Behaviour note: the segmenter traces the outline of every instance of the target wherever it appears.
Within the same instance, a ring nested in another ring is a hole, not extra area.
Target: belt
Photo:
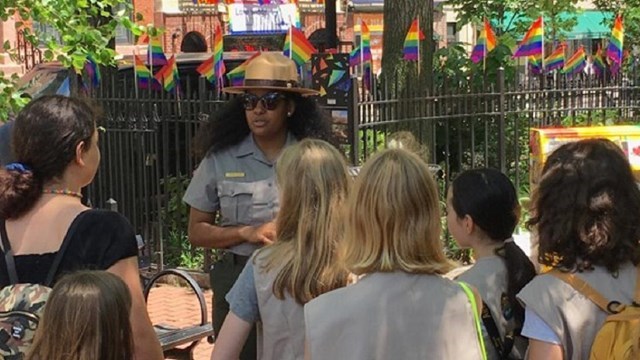
[[[250,256],[239,255],[234,253],[228,253],[234,264],[244,266],[247,262],[249,260]]]

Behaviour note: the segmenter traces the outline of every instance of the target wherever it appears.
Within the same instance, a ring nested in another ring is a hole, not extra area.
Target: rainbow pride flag
[[[291,26],[289,31],[285,39],[284,51],[284,55],[292,59],[298,66],[302,66],[310,60],[312,54],[318,52],[309,41],[301,30],[294,26]]]
[[[167,63],[154,75],[155,79],[159,81],[167,92],[177,92],[179,89],[179,74],[175,60],[175,56],[171,56]]]
[[[135,74],[137,81],[137,86],[142,89],[147,89],[150,85],[151,80],[152,82],[151,74],[150,70],[146,66],[143,60],[136,54],[134,54],[134,68]]]
[[[551,71],[564,68],[565,62],[565,45],[559,45],[545,60],[545,70],[550,72]]]
[[[582,46],[567,60],[563,70],[563,73],[570,75],[574,75],[578,73],[583,70],[586,66],[586,55],[583,47]]]
[[[165,54],[164,54],[161,40],[159,36],[150,36],[149,39],[149,46],[148,50],[149,64],[152,66],[158,65],[162,66],[167,64],[167,60]]]
[[[356,47],[350,52],[349,57],[349,65],[352,67],[359,65],[361,62],[361,51],[360,47]]]
[[[245,61],[232,70],[226,73],[226,75],[229,81],[230,86],[239,86],[243,85],[245,70],[248,63],[261,53],[257,52],[250,57]]]
[[[215,76],[216,74],[214,68],[214,56],[212,56],[206,60],[200,65],[196,68],[196,71],[207,79],[209,82],[214,83],[216,78]]]
[[[492,51],[496,47],[497,43],[495,34],[488,20],[484,18],[484,26],[480,33],[476,44],[472,51],[471,59],[475,64],[485,59],[488,53]]]
[[[544,30],[543,29],[543,17],[541,16],[532,24],[522,41],[520,43],[513,57],[536,56],[544,56],[543,51]]]
[[[361,23],[361,41],[362,61],[366,62],[372,60],[372,56],[370,44],[370,31],[364,20]]]
[[[419,61],[419,41],[423,40],[425,36],[422,32],[419,27],[419,19],[416,18],[411,24],[410,28],[406,36],[404,43],[403,52],[403,56],[404,60],[413,61]]]
[[[215,29],[213,47],[213,54],[214,64],[213,64],[215,75],[217,79],[221,79],[226,71],[226,68],[223,59],[223,36],[222,29],[219,23],[217,23]]]
[[[533,74],[538,75],[542,74],[544,69],[541,56],[530,56],[527,58],[528,60],[529,69]]]
[[[613,29],[609,40],[609,44],[607,48],[607,57],[612,60],[613,63],[619,65],[623,62],[623,58],[624,29],[622,15],[618,14],[616,17]]]
[[[91,56],[88,56],[85,62],[83,69],[83,74],[82,79],[84,88],[88,89],[91,87],[98,87],[101,81],[101,74],[99,68]]]
[[[594,73],[597,77],[601,77],[605,74],[607,67],[607,66],[602,49],[599,47],[596,53],[593,57],[593,61],[592,66]]]

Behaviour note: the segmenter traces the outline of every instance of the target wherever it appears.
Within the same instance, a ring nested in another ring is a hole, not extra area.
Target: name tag
[[[225,177],[228,178],[238,178],[245,177],[245,173],[243,172],[227,172],[226,174],[225,172]]]

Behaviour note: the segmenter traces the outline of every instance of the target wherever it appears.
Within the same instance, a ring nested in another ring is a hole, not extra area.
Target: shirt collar
[[[237,147],[234,155],[238,158],[247,156],[252,155],[257,160],[269,164],[261,150],[257,146],[251,133],[249,133],[242,141]],[[284,147],[286,147],[296,143],[297,141],[291,132],[287,132],[287,136]]]

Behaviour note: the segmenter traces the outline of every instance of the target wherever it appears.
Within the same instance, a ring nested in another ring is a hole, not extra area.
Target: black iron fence
[[[640,88],[634,68],[622,75],[600,80],[581,74],[573,78],[561,76],[506,81],[502,71],[498,72],[497,80],[478,87],[458,87],[445,79],[442,87],[424,91],[413,77],[408,77],[401,91],[397,85],[376,81],[371,91],[363,89],[354,78],[349,112],[348,155],[357,166],[378,149],[391,146],[411,147],[431,163],[439,165],[442,190],[446,190],[448,179],[463,169],[481,166],[498,167],[511,176],[522,195],[528,192],[529,154],[529,131],[531,127],[548,126],[636,123],[640,116]],[[94,206],[107,207],[112,200],[117,201],[119,211],[128,217],[147,245],[146,251],[154,263],[187,266],[209,259],[208,255],[189,247],[186,236],[187,208],[181,197],[199,160],[191,152],[193,138],[200,123],[227,99],[203,78],[182,78],[182,92],[178,96],[159,91],[137,89],[133,78],[122,73],[104,75],[102,84],[91,93],[104,110],[106,133],[101,137],[102,165],[89,192]]]
[[[31,69],[36,65],[42,62],[42,51],[39,47],[35,46],[28,40],[24,29],[18,29],[16,36],[17,62],[24,65],[27,71]]]
[[[640,118],[640,88],[635,66],[628,71],[616,76],[609,76],[605,79],[583,74],[570,77],[563,75],[535,76],[507,81],[503,70],[498,70],[494,83],[484,82],[479,85],[455,86],[456,82],[444,79],[440,88],[423,90],[416,77],[408,76],[402,89],[398,90],[398,84],[387,84],[377,81],[371,90],[357,88],[349,118],[353,124],[351,161],[362,162],[379,148],[391,146],[406,146],[407,141],[430,162],[442,166],[444,183],[458,172],[464,169],[483,166],[495,167],[510,175],[521,193],[528,193],[529,159],[529,131],[533,127],[589,126],[637,123]]]

